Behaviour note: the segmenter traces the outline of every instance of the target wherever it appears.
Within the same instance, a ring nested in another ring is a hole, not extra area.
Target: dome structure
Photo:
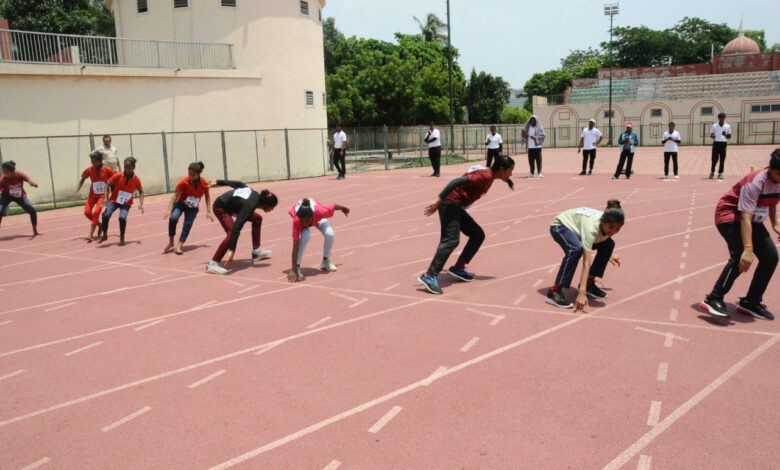
[[[722,55],[744,54],[753,53],[759,53],[760,49],[757,43],[753,39],[749,38],[744,35],[744,28],[742,20],[740,22],[738,37],[729,42],[722,51]]]

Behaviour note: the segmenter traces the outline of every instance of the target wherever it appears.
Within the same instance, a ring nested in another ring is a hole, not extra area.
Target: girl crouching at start
[[[323,258],[320,265],[321,269],[331,272],[336,271],[337,267],[331,262],[331,255],[335,238],[335,234],[327,219],[333,216],[336,210],[343,212],[345,216],[349,216],[350,208],[336,204],[329,204],[323,205],[312,199],[304,198],[288,211],[293,220],[293,232],[292,265],[287,279],[291,283],[304,280],[304,276],[300,269],[304,253],[311,236],[310,227],[315,226],[323,235],[324,239]]]

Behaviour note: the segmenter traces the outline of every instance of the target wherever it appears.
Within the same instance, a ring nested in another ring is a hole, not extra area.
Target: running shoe
[[[709,175],[709,179],[714,179],[714,172],[711,172]]]
[[[678,180],[679,178],[678,174],[677,176],[676,174],[674,177],[675,180]]]
[[[438,283],[437,278],[430,275],[426,273],[418,277],[418,281],[425,287],[427,291],[433,294],[444,294]]]
[[[612,180],[617,180],[618,178],[618,176],[612,176]]]
[[[593,169],[590,169],[588,173],[588,175],[592,175]]]
[[[746,298],[741,298],[737,305],[737,312],[747,315],[750,315],[755,318],[759,319],[774,320],[774,315],[766,309],[765,305],[751,301]]]
[[[712,315],[720,317],[729,318],[730,316],[722,299],[716,297],[708,293],[703,302],[700,303],[700,307],[706,312]]]
[[[330,259],[325,258],[327,259],[323,259],[320,265],[321,268],[326,271],[331,272],[337,271],[337,266],[333,264],[330,260]]]
[[[587,296],[594,298],[601,299],[607,299],[607,293],[598,287],[595,283],[596,282],[592,282],[587,284],[586,292]]]
[[[662,179],[668,179],[668,175],[663,175]]]
[[[539,172],[538,175],[539,178],[544,178],[543,173]]]
[[[471,282],[475,279],[475,275],[466,271],[465,269],[459,269],[453,266],[448,269],[447,273],[452,276],[462,281],[467,282]]]
[[[534,174],[533,173],[529,173],[527,176],[527,178],[534,178]]]
[[[272,250],[260,250],[259,248],[252,251],[252,260],[254,261],[258,261],[270,258],[272,254]]]
[[[724,173],[719,173],[718,175],[718,179],[724,179],[723,174]]]
[[[216,274],[223,275],[227,273],[228,271],[217,263],[216,261],[212,260],[213,261],[209,261],[206,271],[211,274]]]
[[[586,171],[584,170],[580,172],[579,175],[586,175]]]
[[[550,289],[547,294],[546,303],[556,306],[556,307],[566,309],[573,308],[573,304],[566,298],[560,290],[554,293]]]

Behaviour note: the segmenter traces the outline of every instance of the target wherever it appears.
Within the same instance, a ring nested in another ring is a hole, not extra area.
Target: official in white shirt
[[[104,145],[95,149],[90,154],[97,152],[102,155],[103,164],[112,169],[116,173],[122,172],[121,162],[118,157],[118,151],[112,144],[112,139],[110,135],[104,135],[102,139]]]
[[[727,142],[731,138],[732,132],[730,125],[725,123],[726,113],[718,113],[718,122],[714,124],[711,129],[710,137],[714,140],[712,148],[712,159],[711,172],[708,178],[713,179],[716,167],[719,161],[718,179],[723,179],[724,168],[726,156]]]
[[[522,136],[527,142],[528,159],[529,163],[530,171],[528,178],[533,178],[535,167],[538,171],[538,177],[543,179],[542,166],[542,148],[546,135],[543,127],[539,121],[536,115],[532,115],[525,124],[522,132]]]
[[[668,131],[665,131],[662,137],[662,142],[664,146],[664,174],[663,179],[667,179],[669,172],[669,166],[670,158],[673,162],[674,179],[679,179],[678,170],[678,145],[681,141],[681,137],[678,131],[675,130],[675,122],[670,122],[668,126]]]
[[[435,122],[429,122],[429,130],[424,139],[424,140],[428,145],[428,151],[429,157],[433,171],[432,177],[440,177],[440,171],[441,147],[440,131],[435,126]]]
[[[592,174],[593,169],[596,156],[596,149],[603,139],[603,135],[599,129],[595,127],[596,122],[595,119],[590,119],[587,127],[583,129],[578,149],[578,153],[583,150],[582,170],[580,175],[585,175],[587,166],[589,161],[589,170],[587,174]]]
[[[502,154],[503,142],[502,137],[497,131],[495,126],[490,126],[490,132],[486,138],[485,144],[487,147],[487,167],[490,168],[492,164],[494,158],[498,159]]]
[[[346,171],[345,155],[347,143],[347,137],[343,129],[342,125],[338,124],[333,137],[334,157],[334,163],[339,174],[337,179],[341,180],[345,179]]]

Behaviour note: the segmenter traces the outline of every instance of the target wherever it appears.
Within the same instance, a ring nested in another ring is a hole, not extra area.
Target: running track
[[[422,217],[422,211],[448,180],[467,167],[444,167],[442,179],[431,180],[427,168],[384,172],[263,184],[280,195],[280,208],[264,217],[263,246],[275,252],[270,262],[249,263],[249,230],[243,232],[233,273],[223,277],[205,275],[203,268],[224,233],[200,213],[183,256],[160,254],[168,238],[163,213],[169,197],[147,198],[147,212],[130,211],[127,247],[120,248],[114,235],[101,248],[83,242],[89,226],[78,208],[40,214],[43,237],[30,240],[27,215],[6,218],[0,233],[0,450],[0,469],[108,468],[203,469],[246,468],[268,469],[631,468],[778,468],[780,349],[780,322],[755,321],[736,313],[730,322],[713,321],[696,308],[727,258],[726,248],[712,223],[714,203],[743,172],[765,165],[771,147],[730,147],[726,181],[708,181],[708,148],[683,148],[681,181],[660,181],[661,149],[640,149],[632,181],[610,181],[616,151],[601,150],[594,176],[578,177],[579,157],[571,150],[545,150],[545,179],[524,180],[525,158],[519,156],[513,193],[500,182],[469,211],[487,232],[487,240],[469,268],[480,276],[474,284],[454,283],[442,275],[443,297],[425,294],[414,278],[426,268],[438,240],[438,219]],[[547,232],[550,219],[563,209],[584,205],[600,208],[609,197],[622,199],[628,222],[615,241],[624,266],[608,269],[604,282],[610,298],[592,303],[588,316],[557,310],[543,302],[562,254]],[[350,206],[352,214],[334,216],[336,273],[320,274],[321,236],[315,232],[305,259],[307,280],[292,286],[285,281],[291,244],[288,208],[302,195]],[[780,311],[776,276],[764,301]],[[732,302],[745,291],[750,278],[742,276],[726,301]],[[110,231],[116,235],[119,225],[114,217]]]

